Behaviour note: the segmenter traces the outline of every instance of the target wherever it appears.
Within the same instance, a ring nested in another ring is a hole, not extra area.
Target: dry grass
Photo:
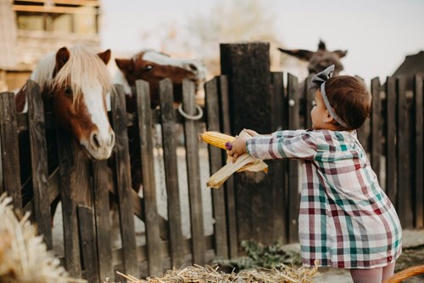
[[[42,240],[42,237],[37,235],[36,228],[28,220],[29,212],[20,220],[16,217],[10,204],[12,200],[4,194],[0,198],[0,282],[30,283],[45,283],[56,282],[60,283],[71,282],[86,282],[83,280],[71,279],[60,264],[59,260],[52,255],[47,249],[45,244]]]
[[[231,273],[231,274],[219,272],[218,267],[206,266],[204,267],[195,265],[178,270],[169,270],[161,277],[155,277],[144,279],[138,279],[132,276],[123,274],[119,272],[117,273],[126,279],[131,283],[142,283],[140,282],[159,283],[196,282],[206,282],[210,283],[219,282],[254,282],[268,283],[282,282],[280,283],[290,282],[303,283],[312,282],[312,278],[317,274],[317,267],[313,268],[294,268],[284,265],[283,265],[270,269],[259,268],[261,269],[244,270],[238,273]]]

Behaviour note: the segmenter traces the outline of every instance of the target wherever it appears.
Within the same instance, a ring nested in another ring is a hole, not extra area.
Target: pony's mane
[[[31,79],[38,83],[42,90],[47,87],[49,88],[62,87],[68,84],[70,84],[74,94],[73,98],[74,102],[79,100],[82,93],[82,88],[88,86],[92,86],[99,83],[102,86],[104,95],[109,91],[112,85],[112,81],[110,75],[106,66],[99,56],[83,46],[75,46],[68,49],[70,51],[70,55],[69,59],[59,71],[53,79],[53,73],[56,62],[56,52],[49,54],[39,62],[32,74]]]

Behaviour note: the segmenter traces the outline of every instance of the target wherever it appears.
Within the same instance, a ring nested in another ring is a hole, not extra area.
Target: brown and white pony
[[[346,56],[348,50],[337,50],[331,51],[327,50],[326,45],[322,40],[320,40],[317,51],[313,51],[302,49],[288,49],[278,48],[281,52],[295,57],[301,60],[309,63],[308,68],[309,74],[314,74],[319,72],[323,70],[329,66],[333,64],[335,65],[334,76],[336,76],[343,70],[343,66],[340,59]]]
[[[159,105],[159,82],[166,78],[170,78],[173,84],[174,101],[178,103],[182,102],[182,83],[184,79],[188,79],[194,82],[196,87],[196,93],[201,87],[206,78],[206,69],[204,65],[200,60],[192,59],[178,59],[170,57],[166,54],[149,49],[141,51],[130,58],[115,58],[116,65],[119,69],[114,77],[114,83],[122,84],[127,95],[127,112],[135,112],[135,96],[132,94],[135,87],[135,81],[140,79],[149,82],[150,87],[151,107],[154,108]],[[128,128],[128,132],[131,154],[130,153],[131,161],[132,187],[138,192],[142,183],[141,170],[141,164],[139,148],[135,144],[139,143],[136,126]]]
[[[106,105],[106,95],[111,89],[112,81],[106,65],[112,56],[110,50],[96,54],[81,46],[76,46],[71,48],[62,47],[57,52],[49,54],[40,61],[29,78],[39,84],[43,98],[46,104],[54,114],[56,119],[64,128],[69,130],[91,158],[100,160],[109,159],[115,142],[115,136],[108,119]],[[15,99],[18,112],[26,111],[25,85],[18,93]]]
[[[166,78],[171,79],[174,87],[174,99],[177,103],[182,101],[182,80],[188,79],[194,82],[196,87],[196,93],[206,78],[206,69],[204,65],[201,61],[194,59],[181,59],[173,58],[166,54],[149,49],[141,51],[130,58],[115,58],[116,65],[119,69],[114,78],[114,83],[122,84],[127,94],[131,97],[132,93],[131,88],[135,87],[135,81],[141,79],[149,82],[150,87],[151,103],[152,108],[159,106],[159,82]]]

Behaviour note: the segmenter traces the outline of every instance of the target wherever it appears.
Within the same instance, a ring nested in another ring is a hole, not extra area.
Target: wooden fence
[[[136,86],[137,110],[135,115],[127,114],[122,86],[115,85],[113,89],[110,118],[117,138],[113,156],[110,161],[94,161],[89,159],[68,133],[57,127],[51,113],[44,111],[39,88],[34,82],[28,81],[27,94],[29,105],[28,114],[16,114],[13,93],[0,93],[1,156],[0,163],[0,192],[7,191],[19,211],[33,211],[33,217],[49,248],[53,247],[50,204],[60,195],[63,213],[64,245],[64,265],[71,275],[85,278],[92,282],[102,282],[107,278],[114,278],[116,270],[136,276],[157,275],[170,268],[194,263],[204,264],[215,258],[232,258],[238,256],[240,241],[250,238],[243,225],[253,219],[243,218],[239,211],[243,209],[239,204],[241,196],[235,189],[236,178],[230,178],[220,190],[212,190],[213,235],[205,237],[201,193],[200,162],[209,162],[211,172],[217,171],[225,161],[224,152],[216,148],[209,148],[209,160],[200,160],[198,138],[200,124],[205,123],[207,129],[231,133],[231,92],[235,90],[230,85],[231,77],[222,75],[206,83],[205,115],[201,121],[184,120],[173,107],[173,89],[170,79],[160,82],[160,110],[151,110],[148,84],[139,80]],[[373,99],[372,114],[358,134],[369,154],[372,163],[386,192],[396,206],[404,228],[424,228],[423,195],[423,77],[416,75],[414,90],[406,90],[404,78],[388,78],[383,87],[377,78],[370,81]],[[271,186],[260,193],[270,195],[271,203],[261,205],[270,205],[268,234],[256,237],[253,232],[251,237],[258,241],[292,242],[297,240],[297,214],[299,203],[299,167],[295,161],[271,161],[269,177],[255,175],[259,182],[264,178],[271,178]],[[310,78],[300,85],[297,78],[289,74],[285,83],[283,73],[269,73],[272,129],[285,129],[308,128],[311,124],[309,114],[312,104]],[[179,195],[176,124],[183,124],[187,167],[190,213],[191,238],[184,237],[181,228],[181,204]],[[155,178],[152,127],[159,123],[162,128],[166,191],[167,195],[168,220],[158,214]],[[128,140],[128,127],[136,127],[139,134],[143,181],[143,197],[139,196],[131,187],[130,152]],[[122,249],[112,249],[110,211],[111,199],[117,199]],[[56,130],[59,169],[48,172],[48,138],[45,131]],[[195,114],[194,85],[186,80],[183,84],[183,109],[190,114]],[[25,187],[20,177],[21,168],[25,163],[31,164],[33,198],[24,197]],[[145,223],[146,243],[137,246],[134,224],[134,215]],[[19,145],[19,135],[29,134],[28,150],[23,150]],[[296,94],[302,85],[303,96]],[[252,199],[253,210],[258,200]],[[262,223],[253,222],[258,228]]]

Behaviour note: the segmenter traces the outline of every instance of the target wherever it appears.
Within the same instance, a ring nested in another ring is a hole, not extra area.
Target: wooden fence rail
[[[52,248],[52,218],[50,206],[59,195],[62,203],[64,238],[64,265],[71,275],[84,277],[91,282],[101,282],[115,276],[115,270],[138,276],[157,275],[169,268],[190,264],[204,264],[215,258],[233,258],[240,254],[239,244],[250,236],[258,235],[257,241],[262,241],[263,237],[283,243],[297,241],[297,217],[299,202],[299,169],[296,161],[270,161],[269,185],[259,194],[269,194],[270,203],[258,204],[257,200],[236,193],[237,178],[230,178],[222,189],[202,191],[201,165],[208,162],[211,173],[217,171],[226,161],[225,153],[217,148],[208,148],[208,161],[200,157],[198,136],[200,127],[231,134],[231,93],[237,85],[231,83],[231,75],[221,75],[206,83],[205,116],[200,120],[185,120],[174,107],[171,80],[163,80],[160,84],[160,109],[150,109],[149,85],[139,80],[136,85],[137,113],[126,113],[125,96],[121,86],[115,85],[111,97],[111,123],[116,134],[116,144],[111,161],[91,161],[69,134],[57,126],[51,113],[45,113],[38,85],[31,81],[27,82],[28,114],[16,113],[13,93],[0,93],[0,150],[0,193],[5,191],[13,198],[15,207],[20,211],[31,210],[48,247]],[[414,89],[406,90],[404,78],[388,78],[383,85],[378,79],[371,80],[370,89],[373,97],[372,114],[358,134],[369,155],[370,160],[385,191],[395,205],[404,228],[423,228],[424,224],[423,105],[423,76],[416,75]],[[309,116],[312,105],[312,97],[310,77],[304,82],[289,74],[285,85],[283,73],[270,73],[269,86],[271,120],[270,129],[293,129],[312,126]],[[177,140],[176,125],[183,125],[184,131],[191,235],[188,239],[182,232],[181,207],[177,149],[180,145]],[[153,127],[157,124],[161,124],[168,217],[163,217],[158,213],[154,145]],[[140,142],[134,146],[139,147],[143,185],[142,195],[131,189],[131,171],[128,127],[136,127]],[[243,225],[247,223],[253,227],[263,225],[246,218],[243,209],[257,209],[265,205],[272,206],[262,217],[268,216],[266,235],[261,235],[260,228],[252,235]],[[186,80],[183,84],[183,110],[190,114],[195,114],[194,85]],[[213,235],[205,235],[204,203],[201,196],[206,193],[212,193],[213,222],[205,225],[213,225]],[[112,243],[112,223],[109,213],[116,205],[119,215],[121,248],[114,249]],[[135,230],[134,215],[145,223],[145,242],[139,245]],[[60,169],[49,169],[50,154],[56,154]],[[57,152],[49,152],[53,142],[57,145]],[[30,172],[26,172],[22,164],[30,164]],[[19,177],[28,175],[32,176],[28,181]]]

